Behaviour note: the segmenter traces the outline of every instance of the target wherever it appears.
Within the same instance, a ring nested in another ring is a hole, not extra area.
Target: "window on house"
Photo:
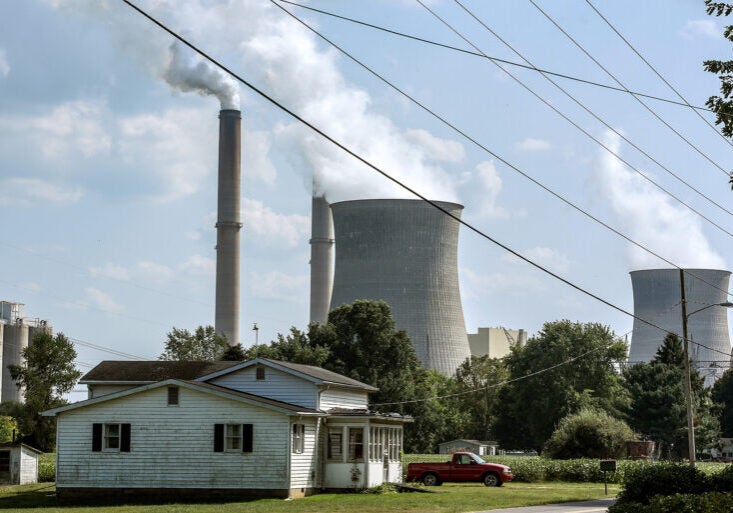
[[[244,452],[248,453],[253,452],[253,424],[214,424],[214,452]]]
[[[261,366],[257,366],[259,367],[256,367],[256,380],[265,380],[265,367]]]
[[[330,429],[328,432],[328,448],[327,455],[328,459],[341,461],[343,456],[343,432],[340,428],[338,429]]]
[[[178,405],[179,403],[179,387],[168,387],[168,391],[167,402],[168,405]]]
[[[131,436],[131,425],[127,423],[94,423],[92,427],[92,451],[97,452],[103,451],[108,452],[130,452]]]
[[[363,428],[348,428],[349,452],[349,461],[363,461]]]
[[[305,424],[292,424],[292,452],[295,453],[300,454],[304,452],[305,438]]]

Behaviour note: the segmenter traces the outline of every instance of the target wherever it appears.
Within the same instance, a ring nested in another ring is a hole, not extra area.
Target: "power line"
[[[337,147],[384,177],[465,227],[470,231],[483,238],[575,290],[617,311],[664,332],[668,331],[648,320],[642,318],[632,313],[550,270],[490,236],[466,221],[461,219],[409,186],[389,174],[332,137],[242,77],[225,66],[179,34],[137,6],[129,0],[121,0],[127,5],[183,44],[244,85],[253,92],[282,111],[298,121]]]
[[[733,142],[722,134],[719,130],[697,111],[678,90],[661,75],[657,70],[617,29],[593,4],[590,0],[585,0],[586,2],[592,9],[631,50],[653,71],[655,75],[677,95],[687,106],[691,107],[695,114],[726,142],[733,147]]]
[[[733,213],[722,205],[718,203],[690,184],[628,138],[624,134],[617,130],[594,112],[546,74],[540,73],[543,77],[558,89],[568,98],[611,131],[653,162],[659,167],[694,192],[713,205],[732,216]],[[530,65],[534,65],[530,60],[516,49],[507,41],[493,30],[473,12],[458,0],[454,0],[459,6],[477,22],[518,56]],[[669,193],[650,178],[639,170],[630,166],[632,170],[663,191]],[[610,153],[614,154],[618,158],[614,151]]]
[[[71,337],[67,337],[76,344],[101,351],[134,360],[142,360],[144,361],[151,359],[146,357],[120,351],[101,345],[95,344]]]
[[[530,176],[520,169],[438,114],[392,83],[355,57],[347,51],[301,19],[272,0],[273,4],[339,51],[354,62],[413,103],[450,128],[476,146],[503,163],[508,167],[569,206],[637,247],[676,268],[681,269],[678,265],[665,258],[639,243],[573,203],[561,195]],[[728,291],[720,288],[698,276],[686,271],[685,272],[706,284],[729,295]]]
[[[493,63],[496,66],[531,94],[581,132],[646,180],[653,185],[703,219],[728,235],[733,237],[733,232],[729,231],[654,181],[636,168],[629,162],[570,118],[564,114],[547,100],[542,97],[523,82],[517,77],[499,64]],[[416,0],[417,2],[448,28],[478,51],[482,51],[469,40],[459,31],[433,10],[420,0]]]
[[[536,67],[491,56],[427,39],[366,22],[354,18],[348,17],[287,0],[276,0],[283,3],[360,25],[401,37],[473,56],[487,59],[509,65],[554,76],[565,79],[598,87],[628,94],[632,94],[650,99],[703,111],[713,112],[712,110],[702,106],[696,106],[666,98],[629,90],[607,84],[600,83]]]
[[[563,34],[578,48],[600,68],[616,82],[620,86],[628,91],[627,87],[596,59],[579,43],[566,31],[548,14],[532,0],[527,0],[542,14]],[[717,168],[728,177],[730,174],[678,131],[668,123],[652,109],[648,106],[639,98],[632,94],[636,101],[639,103],[649,112],[663,124],[707,161]]]

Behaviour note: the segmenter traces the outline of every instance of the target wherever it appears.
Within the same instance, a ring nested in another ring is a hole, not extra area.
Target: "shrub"
[[[624,477],[622,490],[618,497],[618,503],[630,503],[649,504],[652,497],[659,495],[690,494],[698,494],[704,492],[709,487],[708,479],[703,472],[686,464],[672,463],[656,463],[649,465],[644,465],[629,470]]]
[[[38,482],[51,482],[55,481],[55,453],[45,453],[39,456],[38,465]]]
[[[622,421],[614,418],[604,412],[586,409],[577,413],[564,417],[545,445],[543,455],[550,458],[561,459],[584,458],[620,458],[625,456],[625,442],[634,438],[633,431]]]
[[[733,495],[716,492],[697,494],[677,494],[669,496],[663,496],[659,495],[652,498],[648,504],[642,504],[634,502],[619,502],[609,508],[609,513],[679,513],[683,512],[692,513],[717,513],[733,510]]]

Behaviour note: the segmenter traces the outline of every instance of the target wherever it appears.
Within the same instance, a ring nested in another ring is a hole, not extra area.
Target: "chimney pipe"
[[[332,257],[334,241],[334,231],[332,215],[330,206],[324,196],[313,196],[312,203],[311,256],[310,322],[322,324],[327,323],[333,284],[333,261]]]
[[[224,109],[220,111],[218,179],[218,211],[216,227],[217,235],[215,329],[217,333],[226,337],[229,344],[233,346],[239,343],[239,293],[240,271],[240,231],[243,225],[240,220],[241,158],[241,112],[237,110]]]

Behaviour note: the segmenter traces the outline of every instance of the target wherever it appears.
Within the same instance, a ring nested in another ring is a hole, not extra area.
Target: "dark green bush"
[[[619,502],[609,508],[609,513],[716,513],[729,512],[733,510],[733,495],[725,493],[712,492],[700,494],[679,494],[668,496],[659,495],[652,498],[648,504],[642,504],[635,502]]]
[[[733,466],[727,466],[724,470],[710,476],[709,477],[710,490],[718,492],[733,492]]]
[[[652,497],[659,495],[667,496],[677,494],[701,494],[709,489],[708,477],[701,471],[686,464],[660,463],[640,466],[629,470],[624,477],[622,490],[618,497],[618,503],[632,503],[649,504]]]
[[[625,422],[612,417],[605,412],[585,409],[577,413],[564,417],[560,422],[550,438],[546,443],[543,452],[543,456],[556,459],[591,458],[604,459],[625,457],[626,450],[625,441],[634,439],[634,433]]]

